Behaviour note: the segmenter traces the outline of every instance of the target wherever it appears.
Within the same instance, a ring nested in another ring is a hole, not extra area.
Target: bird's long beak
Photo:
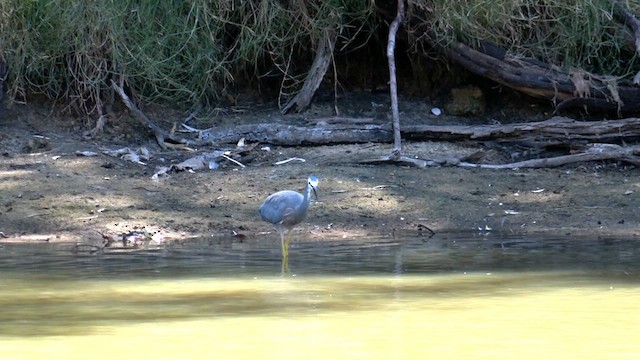
[[[316,189],[314,186],[311,186],[311,187],[313,191],[316,202],[318,199]]]

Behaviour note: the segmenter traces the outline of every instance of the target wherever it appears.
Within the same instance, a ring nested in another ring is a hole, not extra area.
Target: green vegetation
[[[632,46],[632,35],[621,19],[617,19],[613,0],[548,0],[544,1],[530,0],[420,0],[416,6],[420,10],[426,9],[427,3],[433,10],[434,16],[419,24],[422,28],[428,27],[432,29],[434,39],[443,44],[453,41],[461,41],[471,45],[480,41],[488,41],[498,45],[516,55],[534,57],[540,60],[566,67],[581,68],[590,72],[624,77],[637,72],[638,66]],[[633,12],[640,9],[640,0],[620,1],[624,6]]]
[[[82,112],[93,113],[96,106],[106,99],[111,80],[122,82],[137,99],[147,102],[183,103],[190,106],[196,103],[214,101],[227,92],[232,84],[256,85],[256,79],[272,76],[278,81],[299,83],[312,61],[315,45],[327,31],[336,31],[339,35],[336,51],[347,51],[363,44],[393,13],[393,3],[378,1],[387,11],[379,11],[372,0],[208,0],[147,2],[130,0],[81,1],[61,0],[5,0],[0,3],[0,54],[7,64],[8,71],[6,85],[9,99],[21,101],[34,94],[42,94],[50,98],[63,99]],[[613,1],[607,0],[409,0],[407,29],[414,49],[423,49],[434,43],[445,44],[458,40],[472,45],[489,40],[516,55],[529,56],[561,66],[579,68],[595,73],[627,77],[637,72],[638,64],[627,27],[615,15]],[[640,9],[640,0],[620,1],[633,13]],[[368,59],[354,59],[366,66]]]
[[[229,84],[241,78],[250,79],[265,75],[275,70],[296,71],[300,66],[299,58],[312,57],[314,45],[327,29],[340,30],[347,40],[367,22],[371,15],[370,0],[342,1],[289,1],[287,5],[280,1],[207,0],[150,2],[129,0],[88,1],[54,0],[43,1],[5,0],[0,3],[0,48],[9,70],[7,82],[9,98],[21,100],[32,94],[43,94],[52,98],[64,97],[86,112],[91,112],[110,86],[110,80],[121,81],[139,98],[148,102],[164,101],[192,103],[214,99],[222,94]],[[299,62],[292,67],[292,58]]]

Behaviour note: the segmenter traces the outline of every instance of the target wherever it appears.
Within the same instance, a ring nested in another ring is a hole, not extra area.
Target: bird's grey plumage
[[[311,198],[311,191],[317,198],[316,188],[319,180],[314,176],[308,178],[304,194],[289,190],[285,190],[277,192],[269,196],[259,208],[259,212],[263,220],[272,223],[281,235],[283,257],[287,257],[288,245],[291,237],[290,234],[291,230],[305,219],[309,206]],[[287,241],[284,240],[285,233],[288,232]]]
[[[284,190],[273,194],[268,197],[260,208],[260,212],[262,219],[276,225],[290,226],[295,225],[302,221],[306,216],[306,212],[308,208],[308,202],[305,204],[304,196],[297,192],[289,190]]]

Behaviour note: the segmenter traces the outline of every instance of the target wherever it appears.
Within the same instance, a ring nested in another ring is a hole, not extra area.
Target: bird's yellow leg
[[[282,259],[282,265],[281,269],[282,275],[289,273],[288,257],[287,259],[286,257]]]
[[[283,258],[287,257],[287,250],[285,248],[285,237],[284,233],[281,233],[281,246],[282,256]]]
[[[283,258],[287,258],[288,256],[288,250],[289,246],[292,236],[292,231],[289,231],[286,236],[286,238],[283,243],[282,246],[282,252]]]

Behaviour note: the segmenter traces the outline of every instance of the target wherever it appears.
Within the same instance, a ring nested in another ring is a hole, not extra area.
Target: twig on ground
[[[247,167],[243,164],[235,160],[224,154],[220,157],[226,158],[225,159],[234,163],[238,165],[243,168]]]

